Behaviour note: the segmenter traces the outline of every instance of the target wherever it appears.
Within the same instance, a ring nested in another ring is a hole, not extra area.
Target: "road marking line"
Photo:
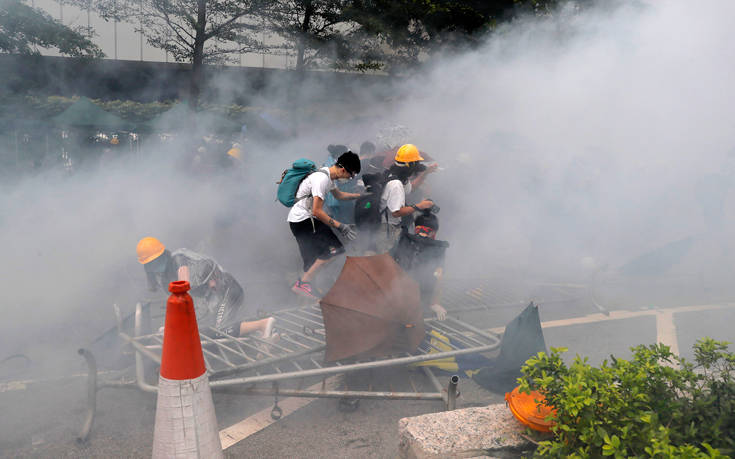
[[[44,379],[11,380],[11,381],[0,382],[0,393],[18,390],[26,390],[30,385],[54,382],[62,382],[73,379],[82,378],[88,378],[88,373],[79,373],[60,377]],[[109,371],[98,371],[97,375],[101,376],[118,373],[115,371]]]
[[[637,311],[620,310],[618,311],[610,311],[609,315],[598,313],[575,318],[547,321],[541,323],[542,328],[550,328],[593,323],[607,321],[628,319],[633,318],[650,315],[669,314],[722,309],[733,308],[735,304],[730,303],[724,304],[698,305],[669,308],[653,309]],[[488,330],[494,333],[503,333],[506,327],[497,327]]]
[[[679,355],[677,332],[673,317],[674,313],[671,311],[661,311],[656,314],[657,338],[657,342],[669,346],[671,352],[676,355]]]
[[[271,412],[272,408],[266,408],[247,418],[220,431],[220,441],[224,450],[278,421],[271,418]],[[282,414],[281,419],[308,405],[316,399],[310,398],[289,397],[279,401],[278,405],[282,410]],[[335,390],[338,386],[341,380],[340,376],[332,376],[325,380],[324,390]],[[318,391],[322,390],[322,381],[305,389],[309,391]]]
[[[11,381],[6,383],[0,383],[0,393],[18,390],[25,390],[27,386],[26,381]]]

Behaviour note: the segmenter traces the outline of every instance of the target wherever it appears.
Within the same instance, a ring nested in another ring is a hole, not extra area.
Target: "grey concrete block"
[[[399,421],[399,451],[402,458],[416,459],[490,457],[518,457],[520,453],[533,451],[534,445],[523,437],[525,427],[512,414],[504,403],[481,407],[476,407],[444,412],[434,413],[408,418],[404,418]]]

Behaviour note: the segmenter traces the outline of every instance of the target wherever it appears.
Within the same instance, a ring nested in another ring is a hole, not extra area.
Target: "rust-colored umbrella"
[[[415,350],[423,339],[425,333],[420,301],[418,284],[406,274],[388,253],[366,257],[348,257],[337,281],[320,302],[326,331],[326,361],[330,362],[350,358],[380,357],[396,352],[410,352]]]

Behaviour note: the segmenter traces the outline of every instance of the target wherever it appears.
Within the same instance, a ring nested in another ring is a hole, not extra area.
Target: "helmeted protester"
[[[376,235],[376,248],[378,253],[385,253],[392,249],[401,234],[402,218],[411,215],[415,212],[430,209],[434,204],[431,200],[425,199],[416,204],[410,206],[406,204],[406,196],[411,193],[412,187],[411,179],[427,170],[426,166],[421,164],[422,158],[417,147],[412,144],[406,144],[398,149],[394,159],[394,163],[388,170],[379,205],[379,212],[385,217]]]
[[[330,192],[337,200],[348,200],[357,199],[361,194],[344,192],[336,188],[334,181],[351,179],[360,172],[360,161],[355,153],[348,151],[341,154],[334,165],[322,168],[308,175],[300,184],[295,195],[295,203],[289,212],[287,219],[291,230],[298,244],[303,263],[304,274],[292,287],[293,291],[300,295],[315,299],[317,298],[311,284],[314,277],[326,264],[345,251],[342,243],[332,230],[334,227],[346,240],[355,240],[356,232],[352,225],[337,220],[326,212],[324,205],[326,197]]]
[[[446,248],[449,246],[448,242],[435,239],[439,226],[438,218],[428,209],[414,219],[414,232],[411,233],[405,228],[391,254],[399,265],[419,284],[421,303],[424,308],[434,313],[439,320],[445,319],[447,311],[441,305],[441,286]]]
[[[216,261],[209,257],[184,248],[171,252],[155,237],[143,237],[137,245],[138,262],[143,264],[150,290],[167,292],[169,283],[178,280],[188,281],[191,287],[190,294],[194,301],[197,322],[200,327],[212,327],[228,335],[235,337],[254,332],[259,332],[263,338],[272,338],[275,318],[268,318],[248,322],[240,321],[243,312],[244,293],[243,289],[231,274],[227,273]]]

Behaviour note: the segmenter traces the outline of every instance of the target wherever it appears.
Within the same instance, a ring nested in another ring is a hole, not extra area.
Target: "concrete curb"
[[[524,452],[532,452],[535,446],[522,436],[527,429],[515,419],[505,403],[423,415],[399,420],[399,457],[406,459],[464,458],[479,457],[517,457]]]

